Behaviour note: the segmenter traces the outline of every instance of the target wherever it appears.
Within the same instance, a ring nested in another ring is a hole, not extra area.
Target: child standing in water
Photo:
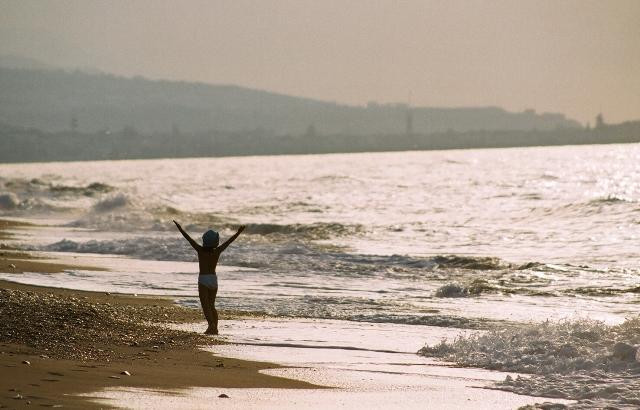
[[[212,230],[208,230],[202,237],[203,245],[201,246],[184,231],[179,223],[174,220],[175,225],[184,237],[197,252],[199,264],[198,290],[203,312],[208,323],[208,328],[204,333],[218,335],[218,315],[215,305],[215,300],[218,288],[216,268],[220,254],[236,239],[245,228],[245,226],[240,226],[237,232],[221,245],[219,247],[219,234]]]

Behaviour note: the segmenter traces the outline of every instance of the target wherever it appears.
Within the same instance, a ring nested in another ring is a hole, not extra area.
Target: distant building
[[[600,113],[596,116],[595,123],[595,128],[598,129],[603,127],[606,125],[604,121],[602,113]]]

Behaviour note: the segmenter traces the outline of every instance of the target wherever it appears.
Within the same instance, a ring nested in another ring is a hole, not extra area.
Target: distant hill
[[[0,54],[0,67],[4,68],[15,69],[43,70],[52,70],[56,68],[41,61],[31,58],[13,54]]]
[[[225,132],[243,132],[254,131],[266,135],[300,135],[310,132],[319,135],[349,134],[356,135],[405,134],[408,110],[404,104],[380,105],[372,103],[365,107],[344,105],[244,88],[238,86],[168,81],[155,81],[139,77],[129,78],[77,71],[13,68],[0,68],[0,122],[41,129],[48,132],[70,130],[73,117],[77,120],[77,132],[116,131],[128,128],[143,133],[153,133],[174,131],[195,132],[214,130]],[[450,131],[463,132],[477,130],[547,130],[579,127],[580,123],[566,118],[561,114],[538,114],[531,110],[514,114],[498,107],[460,108],[435,108],[417,107],[411,109],[413,132],[423,134]]]
[[[67,131],[54,133],[0,123],[0,163],[19,162],[131,159],[257,155],[302,154],[453,149],[583,144],[628,143],[640,143],[640,120],[618,124],[607,125],[603,123],[594,128],[570,128],[542,131],[486,131],[448,132],[426,134],[327,135],[267,136],[259,132],[224,132],[184,133],[174,132],[146,135],[129,128],[116,132],[83,133]]]

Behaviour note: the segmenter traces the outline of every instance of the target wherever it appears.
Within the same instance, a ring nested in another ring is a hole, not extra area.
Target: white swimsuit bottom
[[[198,283],[210,289],[215,290],[219,287],[218,286],[217,275],[213,274],[208,274],[204,275],[199,275],[198,279]]]

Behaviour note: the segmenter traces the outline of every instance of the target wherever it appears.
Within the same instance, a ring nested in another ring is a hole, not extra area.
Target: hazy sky
[[[406,102],[410,92],[413,105],[442,106],[476,106],[497,105],[516,112],[527,108],[564,113],[583,122],[590,121],[600,109],[610,122],[640,118],[640,0],[562,1],[524,0],[502,1],[360,1],[356,0],[226,1],[89,1],[58,1],[0,0],[0,54],[17,54],[57,65],[91,67],[118,74],[241,85],[289,94],[360,105],[373,100],[380,102]]]

